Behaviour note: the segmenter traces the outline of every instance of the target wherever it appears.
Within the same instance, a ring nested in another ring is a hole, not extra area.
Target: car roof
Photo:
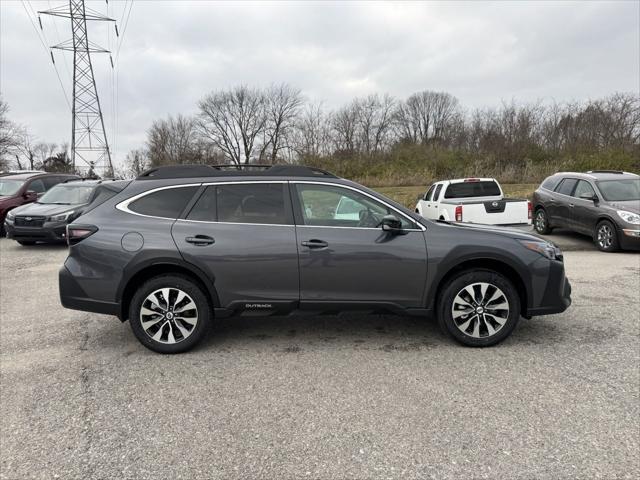
[[[595,171],[581,172],[558,172],[552,176],[570,177],[589,180],[615,180],[640,178],[639,175],[629,172],[610,170],[593,170]]]
[[[232,177],[256,176],[261,177],[265,176],[272,177],[302,177],[331,178],[335,179],[339,177],[319,168],[300,165],[271,165],[251,164],[229,165],[202,165],[173,165],[156,167],[148,170],[139,175],[136,180],[180,179],[187,178]]]
[[[20,180],[25,180],[30,179],[36,177],[59,176],[77,177],[77,175],[71,174],[62,173],[38,172],[30,172],[32,173],[5,174],[1,175],[2,178],[6,178]]]

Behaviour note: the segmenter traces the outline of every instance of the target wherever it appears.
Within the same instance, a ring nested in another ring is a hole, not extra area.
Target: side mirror
[[[382,230],[386,232],[402,232],[402,223],[396,216],[392,215],[387,215],[382,218],[381,222]]]
[[[35,200],[37,197],[37,192],[31,190],[27,190],[23,195],[24,198],[28,200]]]
[[[590,200],[596,202],[598,201],[598,197],[596,194],[584,193],[580,195],[579,198],[585,200]]]

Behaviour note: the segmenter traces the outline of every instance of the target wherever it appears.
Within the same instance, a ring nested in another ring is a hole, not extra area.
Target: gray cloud
[[[117,66],[117,132],[114,132],[114,89],[108,58],[96,56],[94,64],[109,137],[116,146],[115,159],[122,159],[128,150],[142,144],[151,121],[167,114],[194,113],[197,100],[209,91],[238,84],[265,85],[285,81],[302,89],[308,97],[334,107],[358,95],[381,91],[400,97],[422,89],[447,90],[469,107],[483,107],[514,98],[522,101],[579,100],[600,97],[616,91],[640,91],[640,2],[387,3],[234,3],[137,0],[134,5]],[[69,139],[70,114],[47,53],[41,46],[21,3],[3,1],[0,7],[0,90],[10,105],[13,119],[28,126],[32,133],[50,142]],[[70,34],[67,20],[43,18],[47,40],[52,43]],[[116,43],[103,25],[91,25],[91,39],[104,45]],[[71,83],[62,56],[56,54],[58,69],[69,92]],[[120,20],[125,3],[110,1],[110,14]],[[48,8],[48,2],[32,1],[35,10]],[[104,1],[88,4],[106,13]]]

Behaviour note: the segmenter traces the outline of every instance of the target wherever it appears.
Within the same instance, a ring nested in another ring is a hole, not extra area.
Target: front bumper
[[[571,304],[571,295],[572,289],[569,280],[566,278],[563,263],[558,261],[552,261],[549,271],[547,284],[541,300],[538,305],[527,309],[527,316],[536,316],[554,314],[564,312]]]
[[[640,229],[634,228],[625,228],[620,230],[618,237],[619,237],[619,244],[622,250],[640,250]]]
[[[59,271],[59,291],[61,303],[65,308],[109,315],[119,316],[120,312],[119,303],[99,301],[89,298],[85,292],[72,275],[66,266],[62,266]]]
[[[62,242],[66,242],[66,223],[59,224],[47,223],[40,227],[30,227],[16,226],[12,223],[5,221],[4,226],[7,238],[8,238],[18,241],[36,241],[52,243]]]

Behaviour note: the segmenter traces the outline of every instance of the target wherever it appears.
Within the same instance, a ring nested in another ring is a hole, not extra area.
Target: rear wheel
[[[552,228],[550,228],[546,212],[543,208],[539,208],[536,212],[534,219],[534,227],[537,233],[545,235],[551,233]]]
[[[619,248],[616,228],[609,220],[603,220],[597,224],[594,237],[596,246],[603,252],[616,252]]]
[[[186,277],[175,275],[167,275],[155,277],[143,284],[134,295],[130,305],[129,318],[133,332],[138,340],[147,348],[160,353],[182,353],[192,348],[205,337],[211,322],[211,311],[209,303],[205,294],[199,285]]]
[[[452,279],[444,288],[439,305],[439,323],[442,329],[463,345],[475,347],[485,347],[495,345],[509,336],[517,325],[520,315],[520,302],[518,294],[512,282],[502,275],[496,272],[488,270],[471,270],[460,274]]]

